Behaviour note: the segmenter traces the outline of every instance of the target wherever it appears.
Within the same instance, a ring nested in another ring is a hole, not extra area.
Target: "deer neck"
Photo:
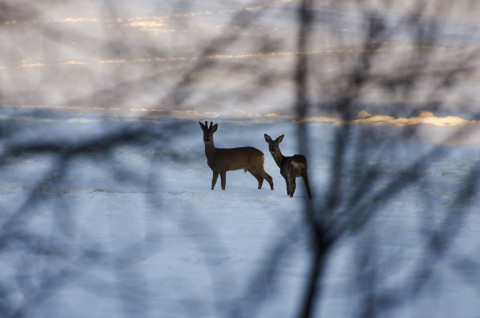
[[[281,152],[279,149],[278,151],[276,151],[273,157],[276,163],[279,168],[282,168],[283,160],[284,162],[285,157]]]
[[[205,144],[205,152],[207,159],[209,162],[212,161],[215,156],[216,150],[215,145],[214,147],[213,139],[209,144]]]

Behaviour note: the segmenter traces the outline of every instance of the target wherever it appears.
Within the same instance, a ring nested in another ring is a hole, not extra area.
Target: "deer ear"
[[[218,126],[218,124],[216,124],[212,126],[212,132],[215,132],[217,130]]]
[[[267,142],[271,142],[272,141],[271,137],[267,134],[264,134],[264,137]]]
[[[284,135],[279,136],[276,140],[275,140],[277,144],[281,143],[283,141]]]
[[[203,123],[199,122],[201,129],[204,130],[206,128]]]

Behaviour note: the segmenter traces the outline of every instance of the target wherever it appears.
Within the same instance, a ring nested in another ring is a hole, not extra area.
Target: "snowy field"
[[[13,111],[2,113],[3,133],[15,131],[1,142],[0,197],[2,307],[4,313],[27,317],[292,317],[298,314],[307,280],[311,253],[303,208],[307,199],[302,182],[297,180],[297,192],[293,198],[287,197],[284,182],[263,138],[264,132],[273,137],[286,134],[281,147],[285,155],[294,154],[298,148],[296,135],[299,125],[289,121],[220,119],[215,141],[217,147],[254,146],[265,152],[265,170],[274,178],[275,190],[271,191],[266,182],[261,190],[256,189],[256,179],[242,171],[227,172],[227,190],[222,192],[219,179],[215,191],[210,191],[211,171],[207,166],[199,120],[149,119],[71,114],[40,113],[34,116]],[[340,236],[331,251],[321,281],[322,291],[317,314],[323,317],[359,317],[366,300],[391,296],[397,303],[378,313],[382,317],[478,317],[479,275],[475,257],[479,251],[480,213],[476,186],[464,189],[470,177],[478,175],[476,166],[480,156],[478,144],[443,144],[428,138],[400,138],[401,128],[387,125],[352,125],[349,138],[352,150],[346,151],[338,189],[344,202],[336,209],[353,225],[368,221],[361,230]],[[307,124],[309,140],[308,156],[314,208],[319,211],[326,210],[335,172],[336,137],[343,126],[323,123]],[[111,148],[105,145],[69,157],[40,148],[36,154],[6,155],[13,147],[30,143],[34,145],[60,141],[68,151],[88,140],[105,136],[116,130],[141,129],[147,127],[154,138],[119,144]],[[381,193],[386,187],[410,174],[415,174],[414,182],[409,179],[393,193],[362,206],[376,212],[369,214],[355,213],[355,206],[351,209],[354,195]],[[422,136],[444,134],[449,128],[423,125]],[[375,182],[361,183],[363,173],[372,168],[377,172]],[[359,137],[367,130],[377,132],[376,138],[358,144]],[[366,147],[361,161],[356,154],[356,147]]]

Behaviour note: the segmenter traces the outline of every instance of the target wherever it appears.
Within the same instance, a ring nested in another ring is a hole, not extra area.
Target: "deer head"
[[[274,156],[275,158],[275,154],[280,153],[279,146],[279,144],[283,141],[284,135],[279,136],[279,137],[274,140],[267,134],[264,134],[264,137],[269,146],[269,150],[273,157]]]
[[[199,122],[201,128],[203,132],[203,140],[206,145],[213,143],[213,135],[216,131],[218,127],[218,124],[213,125],[213,121],[212,123],[211,121],[209,126],[207,121],[205,121],[205,124]]]

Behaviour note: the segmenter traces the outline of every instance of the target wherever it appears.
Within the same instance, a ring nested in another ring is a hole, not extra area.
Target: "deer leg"
[[[218,174],[219,175],[217,171],[213,171],[212,182],[211,186],[211,190],[214,190],[214,188],[218,178]]]
[[[267,173],[264,170],[261,176],[265,179],[266,179],[270,186],[271,190],[274,190],[273,180],[271,176]]]
[[[294,193],[295,193],[296,185],[295,177],[294,177],[290,179],[292,180],[290,182],[291,188],[290,192],[291,191],[290,197],[293,197]]]
[[[225,190],[226,184],[226,171],[222,171],[221,173],[220,171],[221,183],[222,190]]]
[[[308,176],[305,172],[302,176],[305,186],[308,196],[311,200],[311,197],[312,199],[311,192],[309,184]]]
[[[262,177],[258,176],[257,181],[258,179],[258,189],[261,189],[262,188],[264,179]]]
[[[249,170],[247,171],[251,174],[257,179],[258,183],[258,189],[261,189],[263,184],[263,178],[258,174],[251,170]]]
[[[286,186],[287,194],[289,197],[290,193],[290,188],[289,179],[287,177],[283,177],[285,178]]]

